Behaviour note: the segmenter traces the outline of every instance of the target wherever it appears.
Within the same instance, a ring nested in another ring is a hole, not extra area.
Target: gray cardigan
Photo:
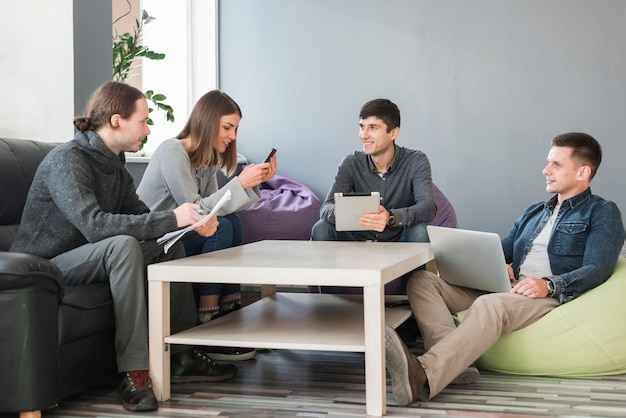
[[[156,239],[165,233],[177,229],[176,215],[172,211],[152,212],[137,196],[131,174],[126,170],[124,155],[115,155],[93,131],[77,132],[74,139],[53,149],[43,160],[38,168],[28,195],[17,236],[11,250],[51,258],[90,242],[96,242],[115,235],[130,235],[140,240]]]
[[[210,210],[228,189],[232,192],[231,199],[217,212],[218,216],[229,214],[245,208],[261,198],[259,187],[244,189],[236,176],[220,189],[217,180],[217,167],[213,166],[197,171],[191,165],[189,156],[182,142],[177,139],[168,139],[160,144],[154,153],[138,187],[137,192],[142,200],[153,210],[171,210],[186,202],[196,203],[203,209]]]

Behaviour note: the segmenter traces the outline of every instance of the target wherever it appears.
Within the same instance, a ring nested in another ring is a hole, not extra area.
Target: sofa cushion
[[[10,139],[0,138],[0,196],[3,196],[0,200],[0,251],[8,251],[14,240],[28,192],[38,166],[47,153],[57,145],[53,143],[44,143],[30,140]]]
[[[81,286],[65,286],[65,295],[61,304],[60,309],[61,313],[59,323],[59,343],[64,344],[91,335],[97,334],[106,331],[110,331],[114,332],[115,326],[113,318],[113,305],[109,282],[97,283]]]
[[[0,138],[0,196],[4,197],[0,201],[0,225],[7,225],[19,224],[28,192],[38,166],[47,153],[54,148],[57,144],[25,140],[8,139]]]

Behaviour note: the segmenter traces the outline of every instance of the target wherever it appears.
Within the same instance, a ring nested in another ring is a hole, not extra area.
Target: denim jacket
[[[546,278],[552,279],[555,289],[554,296],[562,303],[570,301],[607,280],[615,266],[626,236],[620,212],[616,204],[592,194],[589,188],[583,192],[563,202],[558,213],[547,249],[552,275]],[[515,277],[519,279],[519,270],[526,257],[534,240],[547,223],[557,203],[557,195],[550,200],[532,205],[526,211],[515,223],[513,227],[502,240],[503,247],[507,263],[511,263]]]

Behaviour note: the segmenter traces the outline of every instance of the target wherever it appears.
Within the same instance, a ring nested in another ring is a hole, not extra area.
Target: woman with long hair
[[[242,223],[236,212],[250,205],[261,198],[259,184],[274,177],[276,170],[276,156],[272,157],[268,163],[246,165],[242,171],[221,188],[218,187],[217,172],[222,169],[229,177],[237,170],[237,151],[236,146],[237,132],[242,115],[240,107],[230,96],[220,90],[213,90],[201,97],[194,107],[185,126],[175,138],[164,141],[154,153],[137,190],[140,197],[153,210],[171,209],[186,201],[198,204],[202,210],[210,211],[228,189],[231,193],[231,199],[224,204],[217,213],[219,224],[217,231],[213,236],[207,237],[196,235],[183,240],[187,256],[210,252],[243,244],[244,239]],[[207,322],[219,315],[223,315],[240,307],[241,296],[239,284],[202,284],[197,287],[199,296],[198,317],[200,322]],[[255,355],[253,349],[243,356],[236,348],[234,353],[214,353],[207,351],[214,359],[234,360]]]

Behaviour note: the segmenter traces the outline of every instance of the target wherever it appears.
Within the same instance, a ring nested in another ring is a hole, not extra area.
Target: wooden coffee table
[[[381,416],[386,413],[386,384],[384,338],[384,324],[396,327],[411,315],[408,307],[385,308],[384,285],[433,259],[433,254],[428,243],[374,242],[268,241],[262,241],[247,245],[148,266],[150,367],[155,395],[160,402],[170,398],[170,367],[169,344],[361,352],[365,352],[366,411],[368,415]],[[197,283],[232,283],[288,285],[350,286],[363,288],[363,296],[268,292],[269,296],[221,318],[170,336],[170,317],[169,284],[174,281]]]

